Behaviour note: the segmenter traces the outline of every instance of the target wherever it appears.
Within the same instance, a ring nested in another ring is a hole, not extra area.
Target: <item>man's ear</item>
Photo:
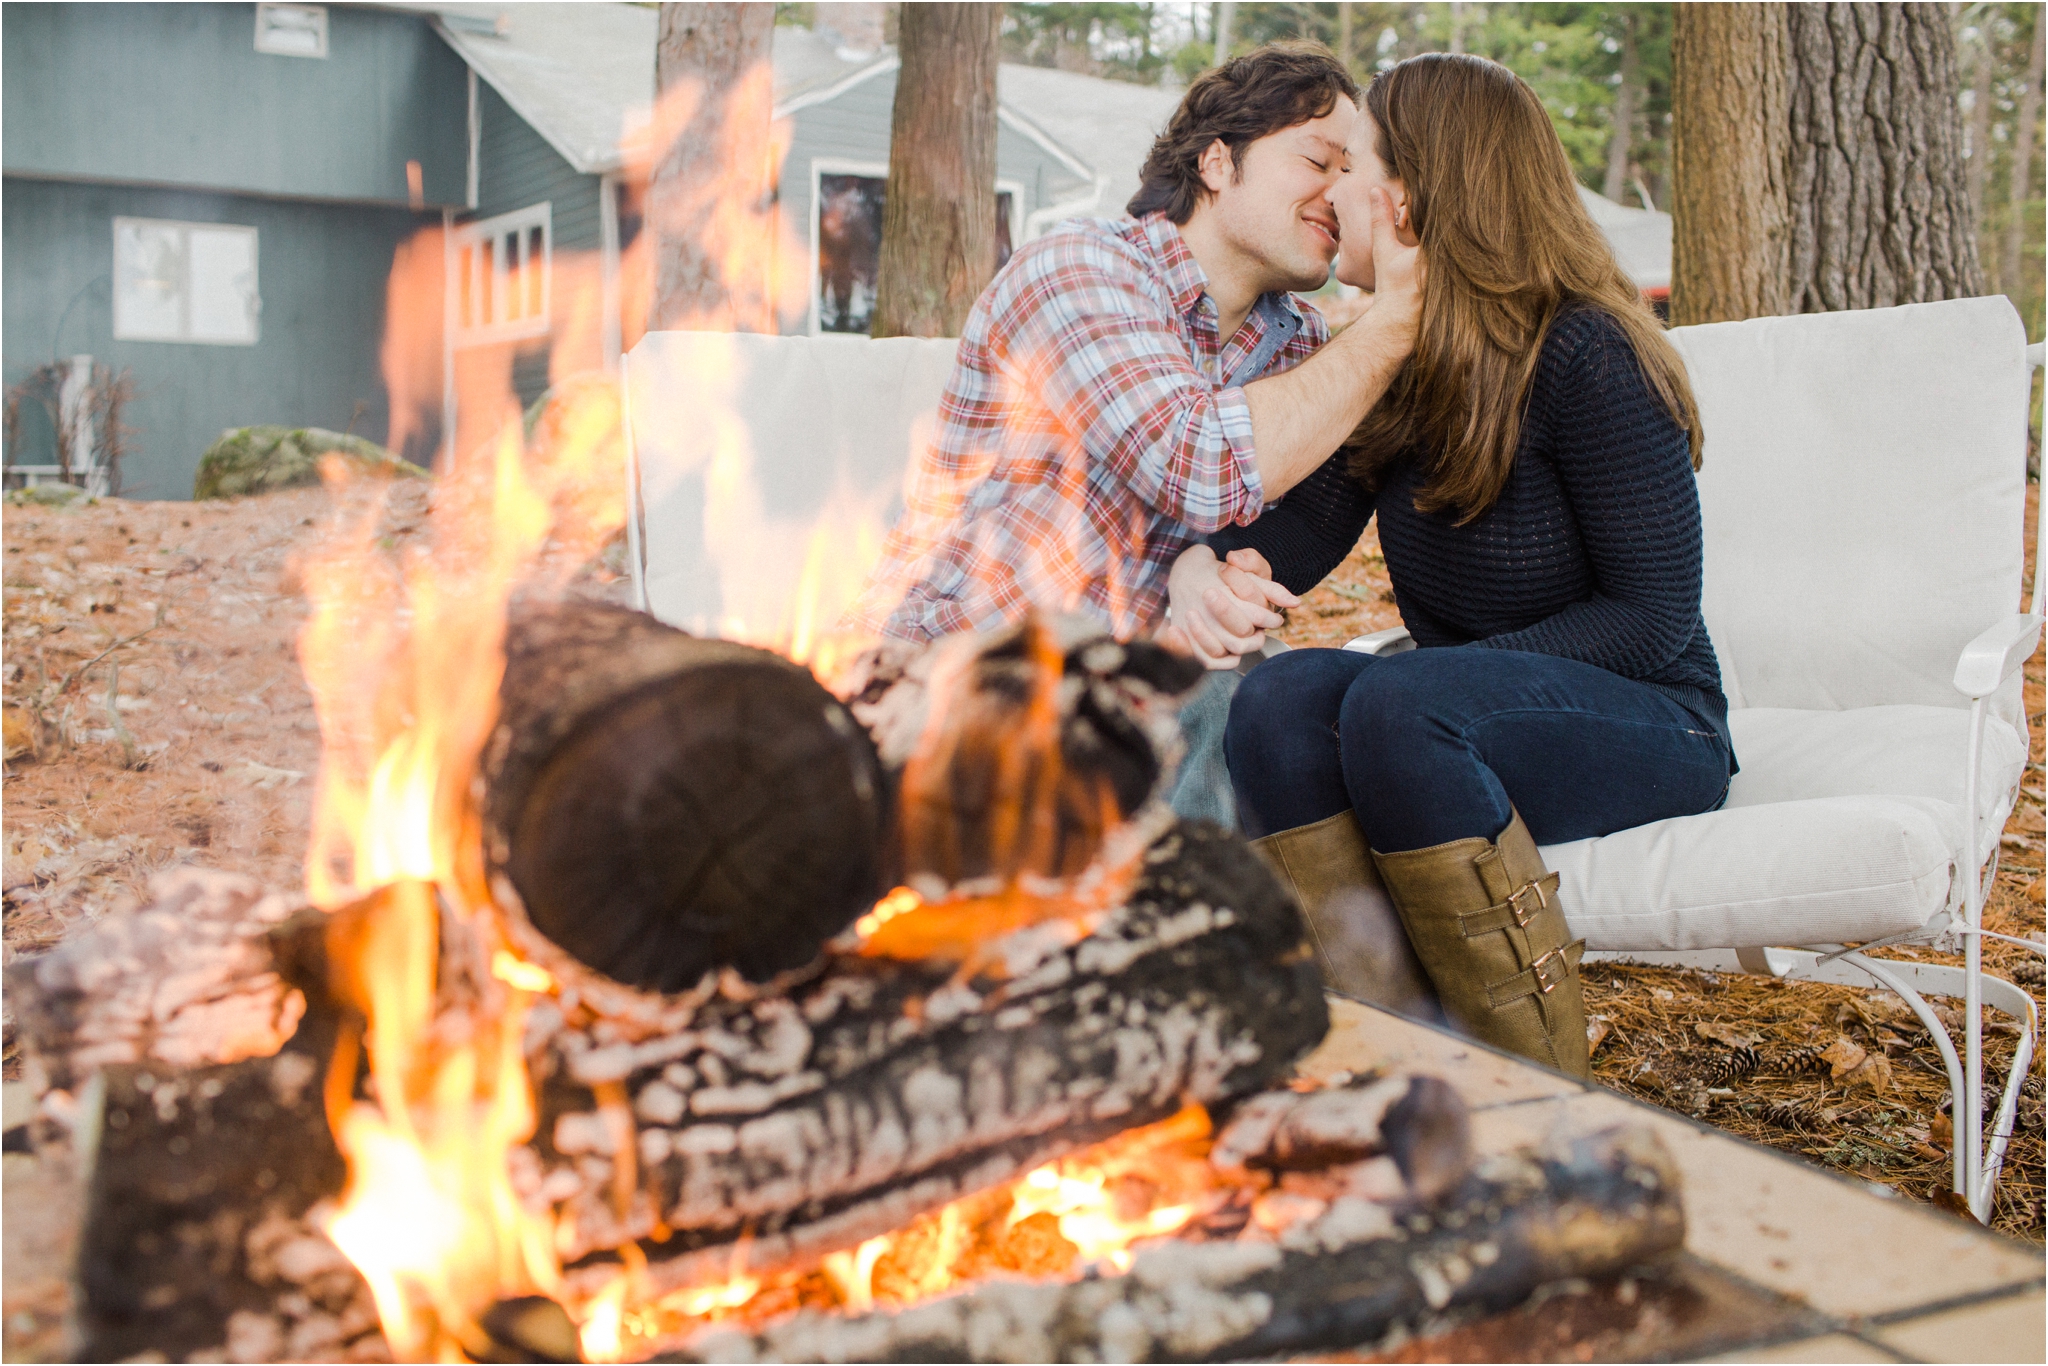
[[[1205,187],[1212,195],[1217,193],[1236,180],[1236,167],[1227,144],[1219,138],[1212,141],[1204,151],[1198,161],[1197,167]]]

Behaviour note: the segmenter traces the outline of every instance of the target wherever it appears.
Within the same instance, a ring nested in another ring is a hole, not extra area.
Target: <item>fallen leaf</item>
[[[1923,1141],[1913,1145],[1912,1150],[1917,1156],[1927,1160],[1946,1160],[1948,1154]]]
[[[4,740],[0,740],[0,744],[4,744],[4,760],[10,761],[35,749],[35,728],[26,711],[18,708],[7,708],[4,713],[4,719],[0,719],[0,729],[4,729]]]
[[[1654,999],[1661,1001],[1670,1001],[1675,1000],[1675,993],[1668,989],[1660,988],[1653,988],[1651,994]]]
[[[252,760],[244,763],[239,771],[255,788],[268,789],[298,781],[306,776],[303,772],[272,767]]]
[[[1864,1086],[1877,1093],[1887,1093],[1891,1088],[1893,1077],[1890,1059],[1882,1052],[1869,1053],[1863,1062],[1843,1075],[1841,1079],[1851,1086]]]
[[[1929,1142],[1944,1149],[1953,1147],[1953,1126],[1951,1118],[1945,1114],[1937,1113],[1929,1121]]]
[[[1695,1031],[1700,1037],[1734,1048],[1752,1047],[1761,1041],[1761,1035],[1741,1030],[1731,1025],[1708,1022],[1702,1022],[1695,1025]]]
[[[1587,1029],[1588,1051],[1590,1055],[1597,1052],[1603,1042],[1612,1033],[1610,1022],[1603,1016],[1595,1015],[1588,1018]]]
[[[1830,1063],[1832,1079],[1839,1080],[1863,1064],[1868,1056],[1864,1048],[1842,1035],[1819,1054],[1821,1060]]]

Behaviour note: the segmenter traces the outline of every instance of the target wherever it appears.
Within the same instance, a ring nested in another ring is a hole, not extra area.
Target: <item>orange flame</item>
[[[506,603],[545,569],[551,550],[574,563],[619,520],[620,499],[605,469],[617,426],[616,399],[602,386],[559,415],[532,458],[523,448],[515,416],[479,458],[442,475],[428,518],[430,549],[396,558],[383,548],[380,522],[393,514],[394,485],[353,481],[338,464],[326,471],[344,509],[341,530],[305,567],[311,612],[299,649],[322,727],[324,749],[306,879],[314,903],[338,910],[362,888],[382,890],[329,925],[338,997],[361,1013],[361,1034],[345,1031],[330,1076],[330,1118],[349,1167],[348,1187],[324,1229],[369,1281],[390,1346],[401,1359],[455,1359],[489,1349],[476,1317],[496,1299],[558,1288],[552,1220],[524,1206],[512,1186],[506,1154],[531,1135],[536,1118],[522,1051],[526,1007],[552,980],[502,947],[488,913],[475,780],[482,748],[496,721]],[[450,970],[438,898],[487,952],[475,973],[481,998],[454,1029],[436,1018],[436,980]],[[366,1053],[374,1100],[354,1097],[358,1040]]]

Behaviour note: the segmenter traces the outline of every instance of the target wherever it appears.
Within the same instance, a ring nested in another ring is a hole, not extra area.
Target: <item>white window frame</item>
[[[807,332],[811,337],[840,337],[854,334],[824,333],[822,329],[822,292],[819,272],[821,244],[822,179],[824,175],[849,175],[887,179],[888,163],[826,157],[812,159],[810,169],[810,204],[808,228],[809,250],[809,306]],[[1014,179],[998,178],[991,193],[1009,192],[1011,196],[1010,219],[1012,254],[1024,245],[1021,230],[1026,218],[1024,211],[1025,185]]]
[[[809,250],[809,306],[808,335],[815,337],[850,337],[856,340],[866,340],[857,334],[825,333],[822,329],[822,293],[820,276],[821,248],[822,179],[824,175],[847,175],[887,179],[888,163],[826,157],[812,159],[810,171]]]
[[[452,235],[450,292],[455,341],[457,348],[548,336],[551,330],[553,232],[550,200],[536,205],[456,227]],[[539,230],[541,246],[537,279],[533,278],[532,231]],[[504,248],[508,238],[516,244],[510,253]]]
[[[254,45],[258,53],[306,59],[326,59],[329,54],[329,20],[328,7],[323,4],[279,3],[257,3],[256,8]],[[313,28],[317,36],[317,50],[309,52],[274,45],[265,45],[271,27],[266,22],[272,13],[280,11],[296,12],[314,20]]]
[[[1012,179],[997,178],[993,189],[996,194],[1007,192],[1011,195],[1011,202],[1009,218],[1011,249],[1013,254],[1024,245],[1021,233],[1026,217],[1024,210],[1025,188],[1022,182]]]
[[[112,305],[113,333],[115,340],[222,346],[256,346],[261,340],[260,234],[256,226],[121,216],[113,217]],[[195,231],[218,234],[244,235],[249,239],[252,267],[251,296],[245,302],[251,324],[248,337],[197,337],[192,335],[191,234]],[[186,275],[182,282],[180,320],[174,332],[149,330],[125,314],[121,249],[124,226],[139,225],[177,231],[184,241],[179,256]]]

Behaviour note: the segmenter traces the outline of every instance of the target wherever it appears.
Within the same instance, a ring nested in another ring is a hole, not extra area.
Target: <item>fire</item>
[[[739,1252],[726,1281],[637,1303],[631,1267],[591,1298],[585,1312],[581,1346],[590,1361],[619,1361],[674,1343],[704,1322],[734,1314],[750,1319],[802,1305],[834,1305],[851,1314],[915,1304],[992,1274],[1071,1279],[1098,1265],[1118,1272],[1129,1269],[1139,1243],[1179,1231],[1230,1194],[1229,1181],[1206,1161],[1212,1126],[1202,1106],[1192,1104],[1163,1121],[1131,1130],[1062,1160],[1044,1165],[1009,1185],[956,1200],[897,1230],[827,1256],[815,1271],[768,1278],[745,1274]]]
[[[440,479],[429,515],[430,548],[394,559],[379,542],[396,491],[388,484],[354,485],[338,467],[329,476],[345,512],[343,530],[304,569],[312,611],[299,650],[323,729],[323,756],[307,875],[310,896],[334,912],[328,938],[335,996],[360,1015],[360,1029],[345,1030],[330,1073],[329,1117],[349,1167],[348,1185],[325,1230],[370,1283],[388,1341],[399,1358],[453,1360],[490,1351],[477,1317],[497,1299],[558,1289],[552,1221],[524,1205],[512,1187],[506,1154],[532,1135],[536,1117],[522,1050],[526,1009],[553,981],[498,942],[484,879],[475,780],[482,748],[495,721],[506,603],[542,569],[551,549],[586,555],[606,527],[606,437],[618,425],[602,390],[558,417],[542,449],[529,457],[513,412],[498,440]],[[436,1017],[437,982],[464,971],[464,945],[483,956],[473,967],[481,1000],[452,1025]],[[353,1081],[366,1054],[371,1096],[357,1098]],[[462,934],[444,934],[443,905]]]

